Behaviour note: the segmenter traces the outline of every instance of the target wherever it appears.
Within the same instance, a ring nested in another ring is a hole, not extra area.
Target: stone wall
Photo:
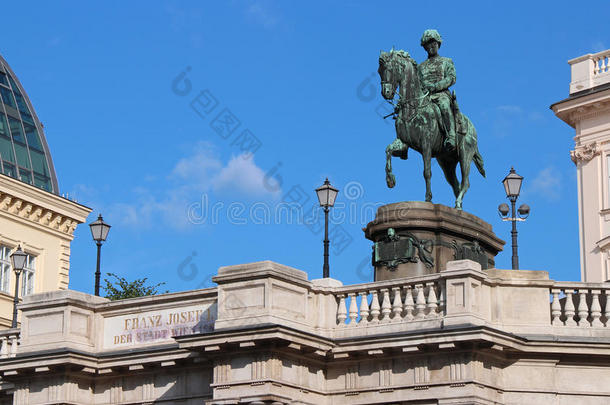
[[[105,299],[67,290],[26,297],[22,306],[24,328],[0,334],[0,370],[4,400],[17,404],[69,403],[74,404],[194,403],[221,404],[374,404],[443,404],[608,403],[610,399],[610,332],[608,328],[610,284],[553,282],[544,271],[481,270],[479,263],[457,260],[439,274],[346,286],[335,280],[308,280],[304,272],[269,261],[221,268],[215,280],[217,288],[110,302]]]

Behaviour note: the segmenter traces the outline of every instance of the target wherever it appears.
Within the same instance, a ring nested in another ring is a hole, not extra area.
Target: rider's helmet
[[[428,42],[432,40],[436,40],[439,44],[439,48],[442,43],[442,39],[440,34],[439,34],[437,30],[433,29],[427,29],[422,35],[420,44],[423,46]]]

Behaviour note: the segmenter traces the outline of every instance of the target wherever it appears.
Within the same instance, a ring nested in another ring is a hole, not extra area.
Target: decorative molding
[[[380,364],[379,371],[379,387],[388,387],[392,385],[392,365],[390,361],[385,361]]]
[[[31,222],[60,232],[71,237],[73,235],[77,225],[82,222],[78,219],[72,218],[34,204],[2,191],[0,194],[0,210],[17,217],[22,218]]]
[[[353,366],[347,368],[345,376],[345,389],[348,390],[353,390],[357,388],[358,388],[358,379],[359,373],[358,368],[357,366]]]
[[[600,153],[600,152],[596,142],[578,147],[571,151],[570,150],[570,154],[572,161],[576,164],[581,163],[585,163],[589,161],[594,157]]]

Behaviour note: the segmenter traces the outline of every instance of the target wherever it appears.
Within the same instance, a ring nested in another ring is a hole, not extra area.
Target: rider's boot
[[[445,148],[450,149],[455,149],[456,147],[456,139],[455,124],[451,118],[448,123],[447,121],[446,124],[447,132],[446,137],[444,143]]]

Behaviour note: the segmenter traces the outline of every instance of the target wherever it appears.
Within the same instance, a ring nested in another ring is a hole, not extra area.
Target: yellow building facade
[[[20,276],[19,297],[31,294],[68,288],[69,280],[70,244],[76,226],[85,221],[91,209],[59,195],[58,183],[43,128],[23,87],[6,61],[0,55],[0,327],[11,327],[16,276],[11,267],[10,255],[19,246],[28,254],[26,267]]]

